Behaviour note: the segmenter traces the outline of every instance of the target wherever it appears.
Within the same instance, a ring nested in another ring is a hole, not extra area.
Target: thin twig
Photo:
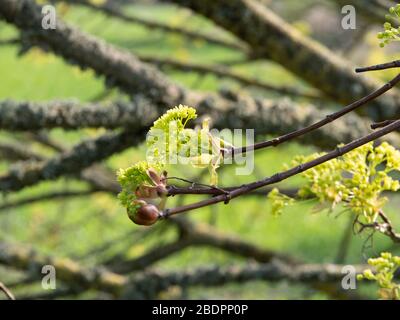
[[[186,195],[210,195],[214,196],[224,194],[237,189],[241,186],[225,187],[221,187],[219,188],[210,186],[204,187],[196,187],[192,186],[188,187],[182,187],[174,185],[168,185],[167,188],[168,192],[167,196]],[[285,188],[280,190],[279,192],[292,198],[296,198],[299,189],[293,188]],[[272,189],[270,188],[266,188],[262,190],[255,190],[247,194],[249,195],[260,196],[267,196]]]
[[[53,200],[66,198],[77,197],[85,197],[99,191],[94,189],[90,189],[88,190],[84,190],[70,191],[66,190],[64,191],[52,192],[45,194],[30,197],[18,200],[0,205],[0,211],[6,210],[30,204],[37,202]]]
[[[378,122],[371,124],[371,129],[375,129],[384,127],[394,122],[396,120],[387,120],[379,122]]]
[[[210,34],[206,34],[181,28],[182,27],[171,26],[163,23],[125,14],[123,11],[118,9],[112,5],[111,1],[103,5],[98,5],[86,0],[52,0],[58,2],[63,2],[85,6],[92,9],[97,10],[111,17],[117,18],[126,22],[138,24],[151,29],[157,29],[166,32],[175,33],[183,36],[191,40],[200,40],[212,44],[227,48],[241,51],[246,53],[249,51],[246,45],[243,44],[238,41],[231,41],[223,39]]]
[[[384,69],[395,68],[400,67],[400,60],[396,60],[391,62],[365,67],[357,68],[354,70],[358,73],[360,73],[369,71],[386,70]]]
[[[157,65],[161,67],[164,66],[170,67],[175,69],[183,71],[196,72],[202,74],[206,73],[215,75],[216,76],[231,79],[238,82],[243,85],[258,88],[269,91],[272,91],[280,94],[298,98],[306,98],[312,100],[316,100],[321,101],[325,98],[317,93],[302,91],[292,87],[286,86],[280,86],[271,84],[239,74],[220,65],[208,65],[185,62],[169,58],[162,58],[149,56],[137,55],[141,61]]]
[[[20,39],[18,38],[11,38],[9,39],[4,39],[0,40],[0,46],[13,45],[18,44],[20,43]]]
[[[224,153],[224,156],[229,155],[233,155],[241,153],[245,153],[254,150],[256,150],[272,146],[276,146],[282,143],[298,137],[317,129],[321,128],[325,125],[330,123],[339,118],[365,104],[375,99],[391,89],[400,81],[400,73],[398,75],[375,91],[360,99],[350,104],[336,112],[332,113],[328,115],[323,119],[315,123],[298,130],[296,130],[276,138],[255,144],[251,146],[240,147],[228,149],[228,151]]]
[[[380,210],[379,213],[379,217],[383,220],[384,224],[384,225],[380,227],[384,230],[383,231],[383,233],[390,237],[394,242],[400,242],[400,234],[396,233],[392,224],[390,220],[382,210]],[[378,230],[378,231],[382,231],[383,230]]]
[[[371,236],[376,232],[378,232],[389,237],[394,243],[399,243],[400,241],[400,234],[396,233],[389,218],[388,218],[382,210],[380,210],[378,214],[378,217],[384,222],[382,223],[378,222],[380,221],[374,221],[370,223],[364,223],[360,221],[358,217],[354,220],[354,225],[360,225],[360,229],[356,233],[360,233],[367,229],[373,230],[372,231]]]
[[[9,300],[16,300],[15,297],[11,291],[1,282],[0,283],[0,291],[2,291],[6,296]]]

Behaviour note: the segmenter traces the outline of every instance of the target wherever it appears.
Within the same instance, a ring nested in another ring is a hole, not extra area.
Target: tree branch
[[[384,70],[392,68],[396,68],[400,67],[400,60],[396,60],[391,62],[365,67],[357,68],[356,67],[356,72],[359,73],[367,72],[371,71]]]
[[[73,197],[86,197],[96,192],[95,188],[89,190],[69,191],[69,190],[57,192],[52,192],[38,196],[34,196],[18,200],[0,205],[0,211],[3,211],[30,204],[37,202],[52,200],[68,198]]]
[[[202,201],[166,210],[160,214],[160,219],[166,218],[173,215],[215,204],[221,202],[228,203],[230,200],[256,189],[279,182],[305,171],[313,167],[338,157],[355,149],[367,143],[375,140],[391,132],[400,128],[400,120],[398,120],[381,129],[349,143],[313,160],[266,178],[255,182],[243,185],[232,191]]]
[[[308,126],[303,128],[286,134],[268,141],[261,142],[256,144],[252,146],[247,146],[240,148],[233,148],[228,150],[228,154],[232,154],[233,156],[237,153],[242,153],[254,150],[256,150],[272,146],[276,146],[282,143],[301,136],[308,133],[312,131],[320,128],[327,124],[332,122],[350,112],[355,110],[361,106],[366,104],[370,102],[383,94],[387,92],[397,84],[400,80],[400,73],[397,76],[384,85],[373,92],[362,98],[348,105],[336,112],[327,115],[321,120]]]
[[[225,67],[218,65],[205,65],[185,62],[169,58],[163,58],[148,56],[138,55],[138,57],[141,61],[153,64],[159,67],[171,67],[181,71],[196,72],[202,74],[212,74],[216,76],[231,79],[246,86],[249,86],[297,98],[305,98],[311,100],[323,101],[325,99],[316,93],[302,91],[292,87],[272,85],[262,81],[244,76],[229,70]]]
[[[36,153],[31,151],[27,146],[21,145],[17,143],[4,143],[0,142],[0,160],[4,159],[12,161],[19,160],[28,160],[41,161],[45,159],[44,157]]]
[[[102,104],[82,104],[75,101],[53,101],[45,103],[25,102],[17,102],[9,100],[0,101],[0,128],[13,131],[34,131],[61,127],[65,129],[75,129],[87,127],[122,128],[128,128],[139,124],[142,127],[150,125],[157,116],[155,109],[145,105],[141,102],[136,103],[135,100],[129,103],[116,101],[117,102]]]
[[[250,281],[265,281],[276,282],[284,280],[295,283],[303,283],[307,284],[320,283],[336,283],[342,280],[343,276],[342,271],[342,266],[326,264],[327,265],[300,265],[295,267],[286,265],[278,262],[272,262],[265,264],[248,264],[243,266],[213,267],[202,267],[193,269],[189,271],[166,272],[158,271],[148,271],[138,276],[130,285],[122,297],[125,298],[144,299],[155,298],[159,292],[167,289],[172,286],[188,287],[199,286],[218,286],[230,283],[242,283]],[[363,267],[356,266],[357,273],[362,271]]]
[[[137,92],[146,97],[157,110],[180,104],[194,105],[210,114],[212,119],[224,127],[240,128],[247,127],[252,118],[252,127],[260,133],[275,132],[286,132],[291,129],[297,129],[315,121],[318,113],[311,105],[305,106],[300,110],[291,107],[289,102],[284,100],[276,102],[256,99],[243,95],[232,95],[202,94],[197,92],[185,90],[171,82],[156,70],[144,64],[128,53],[117,49],[93,37],[67,26],[58,19],[57,29],[50,32],[41,28],[41,12],[39,7],[27,0],[22,0],[21,5],[17,6],[17,0],[0,0],[0,16],[23,30],[27,41],[49,49],[63,57],[69,62],[74,61],[84,68],[89,67],[108,78],[110,83],[119,87],[129,94]],[[308,136],[306,142],[313,142],[325,147],[335,145],[341,142],[350,140],[361,133],[367,133],[366,124],[354,115],[336,127],[334,141],[332,141],[333,130],[326,130],[316,136]]]
[[[35,184],[41,181],[52,180],[64,175],[78,173],[82,170],[92,165],[93,163],[101,161],[113,154],[121,151],[142,141],[144,137],[145,131],[125,131],[121,133],[109,133],[101,136],[95,139],[84,141],[78,144],[70,150],[60,154],[46,161],[31,163],[21,163],[16,165],[7,173],[0,177],[0,191],[16,191]]]
[[[137,299],[154,297],[160,292],[174,285],[185,287],[190,286],[215,286],[232,282],[240,283],[257,280],[274,282],[285,280],[292,282],[310,284],[321,283],[335,283],[343,279],[342,266],[338,265],[314,265],[302,264],[294,267],[276,261],[265,264],[250,264],[242,266],[218,267],[203,267],[194,269],[190,271],[164,272],[154,270],[140,273],[133,277],[122,276],[108,271],[103,268],[85,268],[68,259],[53,258],[41,255],[34,251],[22,247],[1,243],[0,248],[0,263],[12,267],[22,270],[28,270],[32,273],[40,273],[43,265],[51,264],[57,269],[57,278],[75,288],[95,289],[111,293],[116,297]],[[362,272],[366,266],[355,266],[357,272]]]
[[[358,218],[357,217],[353,224],[357,224],[361,226],[360,227],[359,233],[365,230],[366,229],[371,229],[389,237],[394,243],[400,243],[400,234],[396,233],[392,224],[390,220],[382,210],[380,210],[379,213],[379,218],[383,221],[381,222],[377,221],[370,223],[366,223],[360,222]]]
[[[122,10],[118,9],[111,1],[106,1],[106,4],[98,5],[86,0],[51,0],[54,2],[62,2],[84,6],[101,12],[111,17],[116,18],[129,23],[133,23],[141,25],[147,28],[178,34],[192,41],[204,41],[210,44],[216,45],[230,49],[242,51],[243,53],[248,54],[248,49],[246,45],[238,41],[231,41],[223,39],[210,34],[206,34],[181,28],[182,27],[171,26],[163,23],[125,14]]]

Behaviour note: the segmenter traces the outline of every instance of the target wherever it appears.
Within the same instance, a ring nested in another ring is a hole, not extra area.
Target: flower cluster
[[[398,26],[400,23],[400,3],[395,6],[390,8],[389,10],[390,14],[386,15],[386,20],[388,21],[384,23],[383,28],[384,26],[384,31],[378,33],[378,37],[381,41],[380,46],[383,47],[388,44],[392,41],[399,41],[400,39],[400,27],[394,27],[391,22],[395,22]]]
[[[385,142],[375,148],[371,142],[352,151],[339,158],[336,158],[308,170],[301,174],[306,179],[306,183],[301,187],[298,193],[300,198],[316,197],[320,203],[327,204],[332,208],[341,203],[357,215],[364,218],[369,223],[373,222],[377,219],[379,212],[387,201],[382,195],[382,191],[395,191],[399,190],[400,186],[399,182],[390,176],[400,171],[400,152],[386,142]],[[297,165],[312,160],[324,154],[318,153],[308,156],[300,156],[295,158],[292,164]]]
[[[268,194],[267,198],[271,201],[272,205],[271,214],[274,216],[279,216],[281,215],[284,208],[294,203],[294,199],[280,193],[278,189],[277,188],[273,188]]]
[[[400,300],[400,284],[393,282],[394,275],[396,271],[400,266],[400,257],[396,256],[392,256],[392,254],[387,252],[383,252],[379,258],[372,259],[372,258],[368,260],[368,264],[372,266],[377,271],[374,273],[369,269],[366,270],[361,274],[356,277],[359,280],[367,279],[366,280],[376,281],[380,288],[378,292],[381,299]]]
[[[147,161],[152,165],[165,166],[171,164],[188,164],[197,168],[204,168],[208,167],[211,175],[211,185],[216,185],[218,178],[216,171],[222,161],[222,156],[221,149],[228,145],[225,141],[211,134],[209,128],[209,119],[203,121],[201,129],[197,129],[185,128],[189,121],[197,118],[196,110],[191,107],[180,105],[179,106],[169,110],[154,123],[147,136]]]
[[[167,194],[165,169],[168,164],[187,163],[194,167],[209,168],[211,175],[211,185],[217,185],[217,175],[216,171],[222,161],[223,155],[220,150],[227,145],[225,141],[210,134],[207,118],[203,123],[202,128],[198,130],[185,128],[189,121],[197,118],[196,109],[186,106],[180,105],[169,110],[156,121],[150,129],[147,138],[147,161],[140,162],[126,169],[120,169],[117,175],[122,189],[118,197],[123,206],[127,208],[127,212],[130,219],[137,224],[148,225],[155,223],[160,216],[160,212],[165,204],[165,198]],[[176,162],[170,161],[172,157],[178,158]]]

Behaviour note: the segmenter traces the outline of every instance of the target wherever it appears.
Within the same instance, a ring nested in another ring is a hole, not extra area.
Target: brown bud
[[[155,170],[156,169],[150,168],[147,171],[147,173],[148,175],[155,185],[157,185],[161,184],[161,178]]]
[[[157,221],[159,217],[159,211],[157,207],[155,205],[151,204],[145,204],[138,209],[134,215],[130,216],[130,219],[136,224],[149,226],[157,222]]]

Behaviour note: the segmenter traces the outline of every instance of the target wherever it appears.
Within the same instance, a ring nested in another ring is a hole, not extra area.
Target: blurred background
[[[174,81],[188,88],[208,92],[244,92],[258,98],[279,99],[286,97],[296,102],[299,108],[312,104],[317,108],[337,109],[343,105],[323,95],[320,91],[272,60],[251,58],[239,49],[242,42],[207,19],[185,8],[155,1],[114,0],[111,6],[123,14],[122,18],[105,11],[67,1],[56,1],[57,17],[82,30],[130,52],[158,68]],[[176,241],[179,232],[175,225],[163,221],[149,228],[133,225],[113,193],[91,191],[86,182],[70,177],[63,177],[54,181],[45,181],[17,192],[2,193],[0,203],[0,241],[31,248],[41,254],[71,259],[88,268],[103,266],[115,267],[127,261],[134,261],[150,251]],[[280,217],[270,215],[271,205],[264,194],[240,198],[228,205],[220,204],[195,211],[184,216],[198,223],[204,224],[263,248],[294,257],[309,263],[363,264],[370,257],[387,250],[399,254],[400,250],[387,238],[377,234],[370,241],[368,234],[352,235],[353,216],[339,207],[332,211],[314,212],[315,200],[302,201],[285,209]],[[33,101],[38,102],[64,99],[90,103],[95,102],[129,101],[129,96],[113,86],[107,86],[93,71],[71,66],[58,56],[34,47],[21,55],[19,44],[9,40],[19,38],[17,28],[0,21],[0,100]],[[316,0],[262,0],[262,4],[284,19],[303,35],[319,42],[357,67],[395,60],[399,47],[380,48],[376,34],[383,26],[385,10],[370,16],[367,10],[357,10],[357,30],[341,29],[342,1]],[[243,283],[227,283],[212,287],[186,287],[172,286],[158,293],[157,298],[168,299],[332,299],[327,292],[306,284],[285,281],[273,282],[259,280]],[[73,130],[55,129],[32,133],[0,131],[0,144],[18,146],[28,152],[50,158],[61,150],[70,148],[83,139],[90,139],[105,133],[106,128]],[[244,265],[254,260],[206,245],[186,246],[150,264],[120,272],[132,277],[144,270],[160,269],[166,271],[186,270],[205,265]],[[36,275],[1,264],[0,279],[19,298],[45,298],[102,299],[115,298],[110,294],[94,288],[71,292],[68,282],[57,281],[57,289],[44,292]],[[282,170],[296,155],[309,154],[319,150],[313,145],[294,142],[256,153],[254,173],[250,176],[235,176],[233,166],[220,169],[220,180],[222,185],[235,185],[255,180]],[[101,163],[112,173],[145,159],[145,144],[111,156]],[[5,175],[17,162],[4,147],[0,153],[0,172]],[[386,210],[396,224],[400,223],[398,195],[391,195]],[[217,43],[171,31],[167,28],[181,29],[219,39]],[[282,190],[294,190],[301,184],[302,178],[294,177],[278,185]],[[362,285],[356,293],[368,298],[376,298],[374,285]],[[170,174],[194,179],[199,172],[185,168],[185,172],[170,168]],[[169,198],[167,206],[189,203],[197,198],[186,196]],[[396,72],[390,70],[369,75],[383,81],[390,79]],[[225,76],[205,69],[217,66],[229,75]],[[283,94],[281,88],[291,88],[296,94]],[[264,85],[251,85],[242,79],[251,79]],[[90,1],[94,5],[104,7],[105,1]],[[258,140],[274,136],[270,135],[257,136]],[[205,70],[194,67],[190,64],[203,66]]]

